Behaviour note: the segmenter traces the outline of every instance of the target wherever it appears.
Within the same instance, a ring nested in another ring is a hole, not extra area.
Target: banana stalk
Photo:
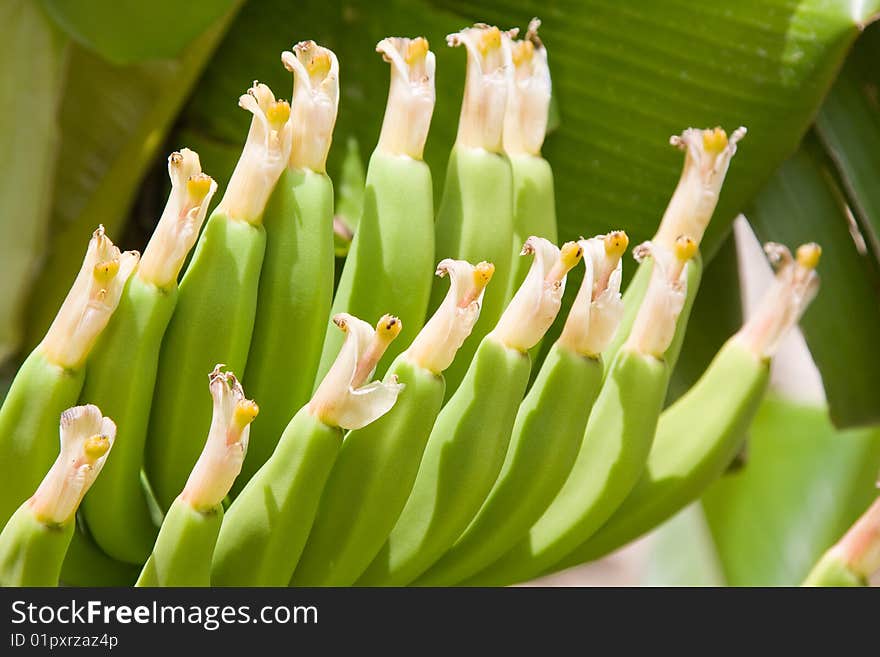
[[[478,572],[498,558],[524,536],[549,505],[565,481],[574,463],[592,406],[601,387],[603,372],[601,353],[614,333],[622,311],[622,301],[620,297],[621,257],[628,244],[627,235],[620,230],[580,243],[586,267],[584,278],[559,340],[551,348],[534,383],[518,411],[507,455],[498,478],[481,509],[464,533],[444,556],[416,581],[415,585],[438,586],[454,584]]]
[[[334,316],[334,322],[346,335],[340,354],[310,401],[294,415],[281,437],[273,454],[251,479],[229,508],[221,528],[212,563],[211,583],[218,586],[287,586],[293,574],[312,525],[322,492],[342,443],[344,429],[358,429],[381,417],[393,407],[402,388],[395,380],[367,382],[387,347],[400,331],[400,320],[385,314],[374,330],[369,324],[347,314]]]
[[[177,306],[166,331],[160,355],[145,458],[146,473],[161,507],[167,510],[185,484],[203,446],[199,437],[207,434],[211,420],[210,412],[201,401],[204,397],[202,378],[219,360],[234,371],[244,371],[253,330],[260,274],[265,248],[266,236],[262,218],[267,201],[289,157],[292,131],[287,101],[277,101],[268,86],[257,83],[240,98],[239,105],[252,113],[253,117],[245,146],[220,203],[210,216],[196,246],[193,257],[181,281]]]
[[[424,323],[431,287],[431,273],[435,265],[433,189],[430,169],[422,159],[435,101],[435,58],[424,38],[391,38],[382,39],[375,48],[391,66],[391,81],[385,115],[378,143],[368,165],[363,213],[358,223],[333,302],[332,314],[349,313],[362,317],[374,317],[393,306],[404,328],[399,348],[393,344],[377,367],[380,374],[416,335]],[[331,328],[327,328],[316,385],[329,370],[342,343],[342,336]]]
[[[68,409],[61,414],[60,426],[61,446],[59,455],[32,497],[20,506],[6,524],[0,536],[0,586],[57,586],[62,566],[75,529],[75,514],[84,495],[101,470],[115,439],[116,427],[112,420],[103,416],[96,406],[88,405]]]
[[[248,448],[250,425],[260,410],[255,403],[245,398],[243,389],[231,372],[222,372],[219,364],[209,375],[209,386],[213,401],[213,413],[211,427],[203,450],[182,492],[175,500],[166,514],[153,549],[136,583],[138,587],[195,586],[210,586],[211,562],[223,518],[222,502],[240,471]]]
[[[590,415],[575,463],[561,489],[542,516],[522,539],[488,568],[465,581],[464,585],[502,585],[524,581],[541,573],[591,536],[622,502],[635,485],[645,466],[666,392],[668,377],[667,364],[662,357],[673,337],[686,294],[688,261],[696,254],[696,242],[680,236],[672,254],[662,246],[646,243],[635,249],[637,260],[652,257],[655,262],[650,286],[626,342],[609,367],[604,383]]]
[[[135,252],[120,253],[100,226],[92,236],[80,271],[47,334],[21,366],[0,409],[0,478],[3,482],[3,491],[0,497],[0,524],[5,524],[13,513],[34,491],[53,462],[57,443],[55,437],[58,417],[68,408],[77,403],[83,385],[85,364],[95,342],[116,309],[127,280],[137,265],[139,255]]]
[[[580,260],[582,248],[572,241],[559,249],[547,240],[531,236],[524,246],[522,254],[534,254],[534,260],[528,276],[492,332],[484,338],[462,384],[440,413],[429,437],[412,492],[386,543],[356,584],[367,586],[399,586],[409,584],[442,556],[455,542],[479,510],[497,477],[505,457],[518,406],[525,392],[530,372],[528,350],[541,339],[558,314],[567,273]]]
[[[449,366],[479,316],[484,291],[495,269],[488,263],[471,264],[447,259],[439,263],[436,275],[450,277],[450,289],[444,302],[406,351],[393,362],[385,379],[405,385],[405,393],[388,413],[374,422],[347,435],[323,493],[313,526],[291,583],[296,586],[346,586],[354,583],[382,547],[405,505],[416,477],[426,442],[442,405],[445,388],[442,372]]]
[[[436,222],[436,251],[444,256],[475,262],[483,260],[493,263],[501,280],[506,281],[511,278],[513,230],[513,177],[510,162],[503,150],[503,125],[512,69],[510,39],[517,31],[503,32],[496,27],[478,25],[447,36],[449,46],[464,46],[467,51],[467,73],[457,136],[448,162],[445,182]],[[445,375],[448,398],[458,388],[482,339],[496,323],[504,310],[507,291],[505,284],[489,289],[484,299],[480,318],[472,332],[473,339],[464,345]],[[429,308],[438,308],[445,293],[442,286],[434,285]]]
[[[723,346],[699,381],[692,388],[661,415],[654,442],[645,470],[636,486],[613,516],[594,535],[552,569],[559,570],[600,557],[649,531],[698,498],[708,486],[724,472],[741,447],[743,438],[764,395],[769,376],[770,361],[781,340],[798,321],[817,292],[819,281],[815,271],[821,250],[814,244],[801,245],[795,259],[783,245],[770,243],[764,247],[777,269],[776,277],[755,315]]]
[[[261,403],[261,418],[251,431],[249,454],[235,489],[240,489],[270,456],[293,413],[308,400],[319,361],[333,293],[334,263],[333,221],[333,185],[325,170],[338,106],[338,62],[333,52],[307,40],[282,53],[282,62],[294,76],[291,124],[293,135],[290,158],[268,202],[263,220],[267,236],[265,256],[261,270],[255,323],[244,379],[247,388]],[[282,373],[295,369],[299,375],[291,380]]]
[[[125,288],[118,308],[99,340],[87,366],[85,383],[79,399],[97,404],[117,421],[121,429],[121,439],[112,459],[83,501],[82,510],[91,538],[113,559],[141,565],[149,555],[157,533],[141,485],[140,475],[159,354],[163,336],[177,301],[177,278],[186,257],[196,241],[217,184],[202,172],[198,154],[187,149],[169,155],[168,168],[172,188],[167,204],[137,269]]]

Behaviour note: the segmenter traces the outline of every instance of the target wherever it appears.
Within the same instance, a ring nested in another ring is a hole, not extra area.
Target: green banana
[[[465,529],[478,511],[499,473],[506,453],[517,408],[525,392],[530,372],[528,350],[541,339],[559,310],[567,272],[575,265],[582,255],[581,247],[572,241],[560,249],[543,238],[529,237],[522,254],[534,254],[534,260],[528,276],[493,330],[483,340],[461,386],[439,414],[429,437],[412,492],[385,544],[356,584],[367,586],[383,585],[400,586],[412,582],[446,552]]]
[[[333,293],[334,265],[333,223],[333,185],[326,172],[326,160],[332,137],[338,103],[338,63],[334,53],[308,40],[281,54],[285,67],[295,75],[291,119],[293,138],[289,161],[267,205],[263,220],[267,236],[265,257],[261,269],[256,315],[244,379],[247,388],[261,403],[261,418],[251,432],[249,454],[235,488],[236,493],[270,456],[293,412],[308,400],[318,365]],[[285,378],[283,373],[295,368],[299,374],[293,379]]]
[[[449,46],[464,46],[467,51],[467,73],[457,136],[448,162],[445,181],[436,221],[436,251],[446,256],[474,262],[482,260],[492,262],[500,279],[505,282],[511,278],[513,229],[513,176],[509,160],[502,150],[503,123],[511,74],[510,33],[501,31],[496,27],[478,25],[447,36]],[[501,316],[508,293],[504,284],[489,289],[485,295],[480,318],[473,330],[472,337],[463,347],[446,373],[447,398],[452,395],[461,382],[482,339]],[[445,294],[443,286],[434,284],[429,309],[438,308]]]
[[[113,559],[141,565],[150,553],[157,531],[151,517],[140,481],[149,413],[162,339],[177,300],[177,277],[185,259],[195,242],[217,184],[202,172],[198,155],[187,148],[169,155],[168,168],[172,189],[163,214],[136,270],[124,290],[117,310],[100,338],[87,365],[85,381],[80,400],[97,404],[117,421],[121,429],[121,439],[112,459],[83,501],[82,510],[91,538]]]
[[[211,578],[211,563],[223,517],[222,503],[239,473],[248,448],[250,425],[260,410],[253,401],[245,399],[243,389],[231,372],[223,373],[219,364],[209,375],[209,386],[213,401],[212,423],[204,448],[180,495],[175,499],[164,519],[153,549],[140,574],[135,586],[209,586]]]
[[[746,128],[740,127],[728,137],[724,130],[717,128],[704,130],[688,128],[680,135],[670,137],[670,143],[685,152],[686,156],[681,176],[652,243],[673,251],[676,239],[683,235],[690,237],[699,245],[714,212],[730,162],[737,149],[737,144],[746,134]],[[647,258],[639,267],[624,294],[624,312],[618,332],[603,354],[606,362],[610,362],[627,339],[651,280],[654,261]],[[670,372],[674,369],[685,335],[690,312],[698,290],[703,267],[701,258],[697,256],[688,267],[687,294],[674,337],[664,356]]]
[[[391,82],[383,124],[378,143],[368,165],[363,213],[358,223],[333,302],[332,313],[346,312],[363,317],[373,317],[390,307],[394,307],[404,328],[399,347],[393,345],[379,364],[378,370],[381,374],[387,366],[414,337],[423,324],[431,289],[431,274],[435,263],[433,189],[430,169],[423,159],[423,152],[434,107],[435,95],[434,83],[435,57],[424,37],[413,38],[385,38],[375,48],[391,66]],[[330,327],[325,337],[316,386],[330,368],[341,345],[342,336]]]
[[[136,580],[140,570],[140,566],[114,560],[101,550],[87,533],[79,513],[75,529],[61,568],[60,584],[64,586],[87,587],[92,586],[111,587],[132,586]]]
[[[57,444],[54,437],[59,416],[68,408],[77,403],[84,380],[84,366],[96,340],[117,307],[126,282],[137,264],[139,256],[136,252],[121,253],[105,235],[103,227],[99,227],[92,236],[80,271],[46,335],[21,366],[0,409],[0,479],[4,483],[0,498],[0,525],[4,525],[22,502],[32,494],[53,461]]]
[[[513,68],[504,117],[503,146],[511,164],[513,187],[513,255],[517,254],[522,244],[529,235],[539,235],[553,242],[557,242],[557,227],[552,166],[540,155],[547,128],[551,93],[551,82],[546,49],[537,34],[541,21],[535,18],[530,22],[524,40],[512,40],[511,51]],[[513,257],[506,298],[511,299],[528,272],[528,262]]]
[[[366,383],[389,344],[400,332],[400,320],[388,315],[383,316],[375,330],[368,324],[348,314],[334,315],[334,322],[347,336],[336,361],[309,402],[294,415],[281,437],[272,455],[250,480],[229,508],[221,528],[212,563],[211,583],[218,586],[287,586],[293,574],[312,525],[324,486],[342,443],[343,429],[358,429],[381,417],[392,408],[402,388],[396,381]]]
[[[454,584],[478,572],[498,558],[528,531],[546,509],[563,484],[574,463],[591,409],[602,383],[603,367],[600,354],[615,331],[622,311],[620,294],[621,256],[628,244],[627,235],[620,230],[580,243],[586,269],[582,284],[559,340],[552,346],[536,379],[517,413],[509,448],[499,476],[478,514],[452,548],[416,581],[416,585],[437,586]]]
[[[814,587],[846,587],[869,586],[869,579],[880,570],[880,498],[878,498],[835,545],[824,554],[807,576],[802,585]]]
[[[444,302],[406,351],[393,362],[385,378],[389,382],[393,378],[405,386],[405,392],[392,410],[376,421],[347,435],[323,492],[314,523],[291,583],[296,586],[345,586],[353,584],[370,563],[387,539],[411,492],[425,445],[443,401],[445,388],[442,372],[452,361],[479,315],[483,292],[495,270],[490,263],[481,263],[475,266],[466,262],[447,259],[440,262],[436,274],[450,277],[450,289]]]
[[[668,366],[662,357],[673,337],[686,294],[688,261],[695,255],[697,247],[693,240],[683,236],[676,240],[674,253],[670,253],[663,246],[646,243],[635,248],[636,259],[652,257],[655,263],[650,285],[626,342],[608,368],[602,388],[591,412],[575,462],[565,482],[545,512],[524,537],[487,569],[464,581],[464,585],[500,585],[524,581],[541,573],[593,534],[624,500],[639,478],[649,453],[668,384]]]
[[[737,334],[725,344],[697,383],[661,415],[654,442],[645,470],[636,486],[610,519],[582,545],[552,568],[558,570],[600,557],[649,531],[698,498],[708,485],[722,474],[741,447],[742,439],[764,395],[769,375],[769,362],[781,339],[800,318],[819,288],[815,271],[821,250],[814,244],[801,245],[795,259],[783,245],[769,243],[764,248],[777,269],[775,281],[765,295],[762,305]]]
[[[116,426],[111,419],[103,417],[97,406],[87,405],[68,409],[61,414],[60,427],[61,446],[59,455],[32,497],[21,505],[8,521],[0,534],[0,586],[57,586],[63,563],[75,529],[75,514],[84,495],[101,470],[115,439]]]
[[[201,449],[199,437],[207,434],[211,415],[201,402],[205,393],[200,378],[219,361],[235,371],[244,371],[252,335],[260,273],[267,239],[261,219],[267,200],[288,160],[291,141],[290,107],[285,101],[277,101],[268,86],[257,83],[239,101],[239,105],[254,114],[247,141],[220,204],[212,213],[198,241],[191,261],[180,283],[178,302],[165,334],[160,355],[145,456],[146,472],[160,506],[166,511],[184,485]]]

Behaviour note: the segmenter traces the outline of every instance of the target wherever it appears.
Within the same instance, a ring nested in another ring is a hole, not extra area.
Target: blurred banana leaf
[[[121,65],[156,59],[176,58],[188,44],[224,15],[235,5],[237,0],[201,0],[197,2],[183,2],[177,0],[48,0],[40,0],[46,11],[66,33],[78,43],[106,60]]]
[[[53,318],[77,271],[91,232],[99,224],[104,224],[110,237],[119,243],[133,201],[147,169],[165,157],[159,150],[183,103],[234,14],[234,9],[229,11],[193,42],[179,59],[118,65],[81,46],[71,45],[68,76],[60,90],[63,94],[57,118],[61,131],[54,188],[45,188],[37,198],[51,198],[51,237],[45,249],[47,261],[33,289],[27,323],[26,348],[31,348],[39,341]],[[129,248],[142,248],[144,244],[132,244]]]
[[[800,405],[771,397],[764,402],[752,427],[749,460],[746,467],[717,481],[703,498],[704,509],[726,580],[731,585],[764,586],[799,584],[820,555],[838,539],[876,496],[875,484],[880,466],[880,428],[841,431],[835,430],[828,417],[826,409]]]
[[[701,505],[697,502],[687,507],[671,518],[655,531],[651,539],[645,571],[641,583],[648,586],[724,586],[725,582],[714,541],[706,521]]]
[[[815,138],[811,136],[806,139],[802,148],[786,162],[754,201],[754,207],[746,214],[760,241],[777,241],[793,246],[810,241],[818,242],[824,248],[819,270],[822,281],[819,293],[802,319],[801,326],[811,352],[822,376],[832,420],[839,427],[863,425],[880,421],[880,407],[874,375],[880,368],[880,350],[876,347],[880,332],[880,277],[875,260],[858,246],[851,233],[855,228],[848,218],[843,196],[826,164],[822,150]],[[875,179],[880,179],[880,168],[874,171]]]
[[[53,182],[54,164],[59,139],[58,110],[61,103],[64,75],[68,52],[68,40],[32,0],[8,0],[0,5],[0,40],[4,45],[4,55],[0,61],[0,160],[5,164],[0,181],[0,332],[0,364],[18,348],[21,337],[24,307],[28,290],[41,262],[43,245],[48,233],[50,191]]]

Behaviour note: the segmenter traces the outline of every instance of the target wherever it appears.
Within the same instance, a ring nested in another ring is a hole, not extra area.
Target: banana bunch
[[[238,103],[253,115],[242,154],[216,209],[207,212],[217,187],[188,148],[168,159],[171,193],[145,254],[121,253],[99,227],[89,243],[83,266],[46,337],[24,363],[0,411],[0,585],[301,586],[504,585],[599,557],[656,526],[697,497],[731,462],[767,385],[770,360],[782,336],[796,324],[818,289],[819,245],[766,246],[777,275],[757,313],[727,342],[693,388],[666,410],[662,407],[701,279],[699,245],[717,203],[729,164],[745,131],[687,129],[670,141],[686,154],[682,175],[653,239],[632,249],[639,266],[625,294],[620,290],[629,238],[623,229],[558,246],[552,170],[541,154],[552,93],[548,57],[535,18],[525,33],[479,24],[447,37],[448,44],[466,49],[467,71],[459,124],[435,221],[431,171],[422,158],[435,103],[435,58],[425,37],[383,39],[375,49],[392,68],[385,117],[364,181],[362,214],[334,293],[334,192],[326,167],[339,101],[339,62],[329,49],[305,40],[280,56],[293,78],[292,106],[256,81]],[[876,505],[807,578],[810,584],[862,582],[880,554]],[[529,385],[536,349],[560,312],[568,274],[583,262],[583,278],[560,333]],[[52,464],[54,427],[61,417],[61,453]]]

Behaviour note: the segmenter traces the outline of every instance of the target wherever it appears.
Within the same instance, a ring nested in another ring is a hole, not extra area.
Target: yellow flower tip
[[[95,281],[100,284],[103,285],[109,284],[115,277],[118,273],[120,264],[118,258],[113,259],[97,263],[93,269],[93,273]]]
[[[698,248],[697,242],[692,238],[683,234],[676,239],[674,247],[674,253],[677,260],[683,264],[689,261],[696,255]]]
[[[332,60],[327,50],[323,48],[319,48],[314,41],[307,41],[296,45],[294,48],[298,55],[301,53],[305,55],[304,66],[310,75],[323,77],[332,69]]]
[[[102,283],[106,283],[110,281],[115,277],[119,270],[119,258],[114,258],[96,264],[93,269],[94,276],[97,281]]]
[[[702,131],[703,146],[706,151],[713,154],[721,153],[728,145],[728,137],[725,131],[720,126],[713,129],[707,129]]]
[[[803,268],[811,270],[816,269],[820,260],[822,252],[821,246],[816,243],[809,243],[799,246],[796,252],[796,261]]]
[[[512,48],[512,61],[515,66],[519,66],[530,62],[534,55],[535,45],[531,40],[513,41]]]
[[[564,244],[560,251],[560,261],[565,266],[567,271],[574,267],[581,259],[583,255],[583,250],[579,243],[575,241],[571,241]]]
[[[546,276],[545,281],[552,284],[559,284],[571,269],[580,262],[583,256],[583,249],[579,243],[574,241],[565,243],[559,251],[559,256]]]
[[[380,319],[376,326],[376,334],[379,341],[387,344],[394,340],[400,333],[403,327],[400,319],[390,314],[385,314]]]
[[[199,173],[192,176],[188,179],[186,184],[187,188],[187,192],[191,199],[197,202],[201,202],[208,195],[212,188],[214,182],[212,178],[206,174]]]
[[[266,117],[270,124],[274,129],[279,130],[289,119],[291,110],[288,102],[284,100],[278,100],[270,104],[266,112]]]
[[[332,318],[332,322],[342,331],[347,334],[349,327],[344,313],[339,313]]]
[[[495,26],[487,26],[482,32],[477,43],[477,47],[480,53],[485,55],[491,51],[499,49],[502,43],[502,35],[500,29]]]
[[[112,444],[110,438],[104,434],[95,434],[85,440],[83,446],[83,453],[88,463],[94,463],[108,452]]]
[[[411,65],[425,59],[429,50],[429,41],[423,37],[418,37],[409,41],[404,59],[405,59],[406,63]]]
[[[495,267],[493,263],[483,261],[474,266],[473,277],[473,282],[475,287],[478,291],[482,291],[488,284],[491,280],[495,272]]]
[[[605,235],[603,239],[605,253],[610,257],[619,259],[627,249],[629,242],[629,238],[625,231],[620,230],[616,230]]]
[[[234,412],[233,422],[237,428],[242,429],[253,421],[259,413],[259,407],[257,403],[252,400],[242,399],[237,402]]]

